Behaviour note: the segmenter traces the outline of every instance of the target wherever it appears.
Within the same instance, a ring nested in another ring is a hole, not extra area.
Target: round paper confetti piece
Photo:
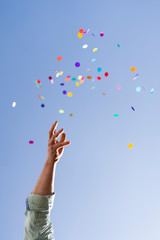
[[[98,67],[97,70],[99,72],[103,71],[102,70],[102,68]]]
[[[107,71],[104,75],[106,76],[104,77],[109,77],[107,76],[109,75]]]
[[[82,80],[81,79],[80,84],[83,84],[84,81]]]
[[[60,77],[63,73],[63,71],[59,72],[59,73]]]
[[[129,149],[133,148],[133,144],[130,143],[128,146],[128,148],[131,148]]]
[[[75,64],[76,67],[79,67],[80,65],[79,61],[78,63],[77,61]]]
[[[87,79],[92,79],[92,77],[91,76],[87,76]]]
[[[101,32],[100,35],[102,38],[104,36],[104,32]]]
[[[13,102],[12,105],[13,109],[16,105],[16,102]]]
[[[84,76],[80,79],[83,80],[85,79]]]
[[[90,60],[93,62],[96,61],[95,57],[94,59]]]
[[[79,86],[79,82],[76,82],[76,86]]]
[[[73,114],[71,113],[68,115],[71,117],[73,117]]]
[[[61,109],[60,108],[59,113],[64,113],[64,111],[65,110]]]
[[[152,95],[154,91],[154,88],[152,88],[150,92]]]
[[[83,48],[87,48],[88,46],[89,45],[85,44],[81,47]]]
[[[76,79],[77,78],[73,77],[72,80],[75,81]]]
[[[58,59],[56,60],[61,61],[62,59],[62,57],[60,56],[56,58]]]
[[[72,93],[70,92],[68,92],[68,96],[71,97],[72,97]]]
[[[82,78],[82,76],[80,74],[78,77],[78,80],[81,80]]]
[[[64,89],[63,94],[67,94],[67,90],[66,92]]]
[[[122,88],[118,85],[115,87],[120,90]]]
[[[134,72],[135,70],[139,70],[134,67],[131,67],[131,71]]]
[[[106,93],[101,93],[104,95],[106,95]]]
[[[101,80],[101,77],[99,76],[96,78],[99,80]]]
[[[135,111],[135,110],[131,105],[132,110]]]
[[[117,44],[118,47],[120,47],[120,44]]]
[[[69,81],[71,79],[66,78],[65,81]]]
[[[114,117],[118,117],[118,114],[114,114]]]
[[[97,48],[95,48],[94,47],[93,52],[95,52],[99,49]]]
[[[36,83],[39,84],[42,82],[39,80],[37,80]]]
[[[47,77],[51,80],[53,79],[52,76]]]
[[[64,86],[64,83],[59,84],[62,86]]]
[[[79,32],[80,33],[84,33],[84,29],[80,29]]]
[[[80,38],[82,38],[83,34],[82,36],[82,32],[81,34],[80,32],[76,35]]]
[[[86,71],[90,71],[90,69],[86,69]]]
[[[42,104],[41,103],[41,107],[44,107],[46,105]]]
[[[30,139],[29,144],[33,144],[35,142],[31,140]]]
[[[58,74],[57,72],[56,77],[59,77],[59,73]]]
[[[141,87],[137,87],[136,90],[138,92],[142,91],[141,90]]]

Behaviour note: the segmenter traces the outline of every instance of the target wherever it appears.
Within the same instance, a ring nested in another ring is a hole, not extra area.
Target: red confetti
[[[109,75],[107,71],[104,75],[105,75],[106,78],[108,75]]]
[[[101,77],[99,76],[96,78],[99,80],[101,80]]]
[[[51,80],[53,79],[52,76],[47,77]]]

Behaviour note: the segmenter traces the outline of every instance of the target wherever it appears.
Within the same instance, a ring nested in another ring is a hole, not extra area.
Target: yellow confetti
[[[79,82],[76,82],[76,86],[79,86]]]
[[[70,97],[72,97],[72,93],[70,92],[69,91],[67,95]]]
[[[71,112],[69,116],[72,117],[73,115]]]
[[[130,143],[128,146],[128,148],[131,148],[129,149],[133,148],[133,144]]]
[[[135,70],[139,70],[134,67],[131,67],[131,71],[134,72]]]
[[[81,34],[80,32],[76,35],[80,38],[82,38],[83,34],[82,36],[82,32]]]
[[[62,75],[63,73],[63,71],[59,72],[59,75]]]
[[[82,78],[82,76],[80,74],[78,77],[78,80],[81,80]]]
[[[59,113],[64,113],[64,111],[65,110],[61,109],[60,108]]]
[[[97,48],[95,48],[94,47],[93,52],[95,52],[99,49]]]

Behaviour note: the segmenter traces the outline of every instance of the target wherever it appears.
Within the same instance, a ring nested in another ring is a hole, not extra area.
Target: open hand
[[[63,128],[61,129],[56,133],[56,128],[58,124],[58,121],[56,121],[52,126],[49,132],[48,149],[47,159],[50,161],[57,162],[62,155],[63,155],[64,147],[65,146],[70,144],[72,142],[68,141],[65,142],[66,138],[66,134],[61,132],[63,132],[64,129]],[[60,140],[60,142],[57,141],[58,136],[59,137],[61,133],[62,133]]]

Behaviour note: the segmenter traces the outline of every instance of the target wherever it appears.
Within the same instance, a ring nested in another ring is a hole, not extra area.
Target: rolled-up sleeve
[[[26,203],[25,215],[24,232],[24,240],[41,240],[39,239],[48,240],[55,240],[54,235],[54,231],[50,217],[50,213],[53,207],[53,205],[55,197],[55,191],[53,194],[45,196],[34,194],[31,193],[26,199],[25,203]]]

